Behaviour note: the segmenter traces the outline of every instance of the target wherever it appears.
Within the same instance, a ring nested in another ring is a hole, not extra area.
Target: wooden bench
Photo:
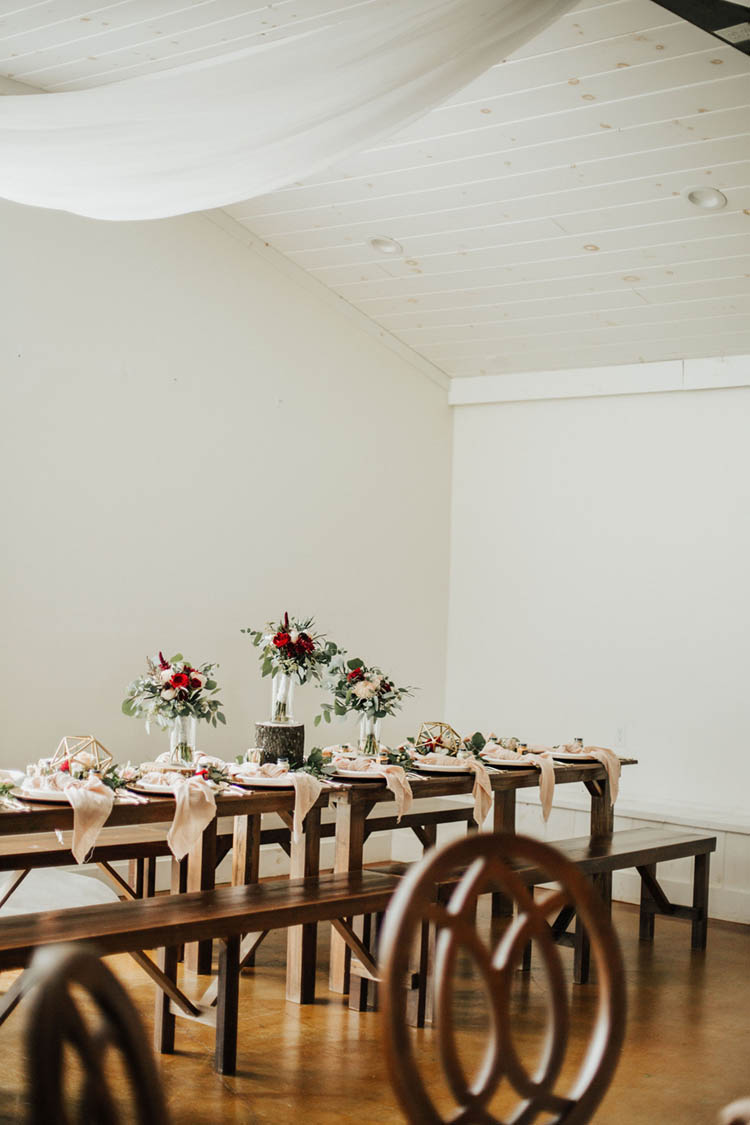
[[[706,949],[709,893],[710,855],[716,848],[716,837],[675,829],[642,828],[617,832],[609,836],[593,836],[550,842],[553,846],[595,880],[610,879],[615,871],[636,868],[641,878],[640,925],[640,940],[652,942],[654,935],[655,914],[686,919],[691,922],[691,945],[694,950]],[[694,857],[692,906],[682,906],[671,903],[656,878],[657,863]],[[574,981],[584,983],[588,980],[590,956],[587,936],[576,918],[575,931],[569,934],[568,927],[574,919],[574,911],[566,906],[559,914],[552,927],[557,942],[574,948]],[[523,873],[525,880],[532,885],[537,881],[534,872]],[[523,968],[530,968],[530,949],[527,949]]]
[[[8,917],[0,928],[0,970],[25,967],[36,948],[61,943],[90,943],[100,955],[128,953],[134,956],[162,990],[156,996],[155,1047],[164,1054],[173,1052],[176,1014],[216,1026],[215,1067],[219,1073],[233,1074],[236,1066],[238,999],[242,935],[330,920],[371,980],[377,979],[376,961],[344,919],[384,911],[401,879],[371,870],[348,873],[327,873],[315,878],[273,881],[244,886],[222,887],[215,890]],[[216,1013],[207,1002],[193,1003],[177,986],[177,950],[182,943],[213,938],[221,940],[216,995]],[[13,983],[0,1004],[0,1023],[10,1014],[26,992],[25,973]],[[157,965],[142,951],[146,949],[159,949]]]

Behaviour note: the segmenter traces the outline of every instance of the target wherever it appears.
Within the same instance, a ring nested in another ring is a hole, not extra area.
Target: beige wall
[[[419,719],[443,709],[451,428],[446,392],[373,336],[201,215],[150,224],[107,224],[0,203],[0,237],[5,265],[0,305],[2,520],[2,765],[20,764],[53,750],[61,734],[92,732],[121,759],[146,757],[163,748],[165,736],[119,714],[125,685],[141,669],[147,652],[180,650],[195,661],[218,659],[229,728],[206,736],[204,747],[225,755],[251,745],[251,722],[268,714],[268,681],[260,682],[254,652],[239,628],[283,611],[312,613],[345,646],[423,690],[390,732],[408,734]],[[319,697],[308,688],[300,697],[302,717],[311,718]]]

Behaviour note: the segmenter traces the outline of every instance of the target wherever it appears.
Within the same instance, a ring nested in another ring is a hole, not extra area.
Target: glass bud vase
[[[170,722],[170,757],[172,762],[179,764],[191,764],[195,757],[197,746],[197,720],[195,716],[177,716]]]
[[[369,714],[363,714],[360,720],[359,749],[362,754],[375,755],[379,753],[381,720]]]
[[[290,723],[294,721],[293,705],[294,687],[294,678],[285,672],[277,672],[272,678],[272,701],[271,718],[274,723]]]

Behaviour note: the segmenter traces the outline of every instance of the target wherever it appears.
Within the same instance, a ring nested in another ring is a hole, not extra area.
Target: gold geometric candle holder
[[[74,763],[85,769],[93,770],[97,772],[105,771],[113,762],[113,755],[93,736],[63,736],[51,761],[53,767],[67,760],[70,765]]]
[[[462,741],[460,736],[449,724],[442,722],[426,722],[421,724],[415,745],[416,749],[425,749],[442,751],[448,754],[457,754],[461,747]]]

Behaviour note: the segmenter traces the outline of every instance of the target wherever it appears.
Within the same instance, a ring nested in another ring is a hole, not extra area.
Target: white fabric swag
[[[154,74],[81,91],[0,97],[0,196],[23,203],[109,220],[154,219],[227,205],[289,184],[369,147],[434,107],[532,37],[573,4],[573,0],[364,0],[325,27]]]

